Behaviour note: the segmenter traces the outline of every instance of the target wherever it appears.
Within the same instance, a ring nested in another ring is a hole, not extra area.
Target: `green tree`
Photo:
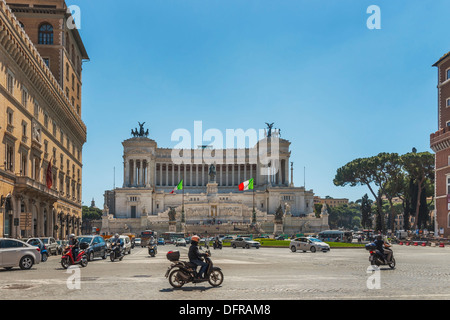
[[[414,150],[411,152],[406,154],[401,157],[403,167],[408,174],[412,181],[417,187],[417,196],[412,200],[416,200],[411,203],[415,208],[414,213],[415,218],[414,220],[413,229],[416,229],[418,227],[419,219],[420,205],[421,199],[427,184],[434,180],[434,164],[435,162],[434,155],[428,152],[424,152],[418,153]]]
[[[373,201],[369,199],[367,193],[362,197],[361,202],[361,224],[363,228],[372,228],[372,219],[371,217],[372,213],[372,209],[371,209]]]

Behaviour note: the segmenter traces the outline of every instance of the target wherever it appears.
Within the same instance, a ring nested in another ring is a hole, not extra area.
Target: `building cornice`
[[[82,141],[82,143],[86,142],[86,135],[87,129],[80,117],[71,106],[71,103],[56,79],[41,57],[37,49],[21,27],[18,21],[4,0],[0,0],[0,43],[28,78],[36,87],[48,105],[64,124],[70,128]]]

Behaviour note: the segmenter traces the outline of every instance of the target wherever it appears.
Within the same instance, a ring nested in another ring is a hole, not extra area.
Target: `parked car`
[[[159,238],[157,244],[160,245],[165,245],[165,241],[164,238]]]
[[[106,259],[107,257],[107,246],[105,241],[102,236],[94,235],[81,235],[83,236],[78,236],[77,238],[80,244],[84,242],[88,244],[90,246],[85,250],[88,257],[88,261],[91,261],[97,257],[101,257],[102,259]]]
[[[291,239],[290,246],[289,246],[292,252],[296,252],[298,250],[302,250],[303,252],[310,251],[314,253],[318,250],[325,252],[330,251],[330,246],[326,243],[316,238],[310,237],[300,237],[292,240]]]
[[[250,249],[248,248],[254,247],[259,250],[260,244],[261,246],[260,242],[251,240],[250,238],[239,237],[231,241],[231,246],[234,248],[240,247]]]
[[[183,238],[178,238],[175,243],[176,246],[186,246],[186,240]]]
[[[235,239],[231,236],[226,236],[222,238],[221,241],[224,242],[230,242]]]
[[[129,237],[125,235],[120,235],[119,238],[123,241],[124,247],[124,249],[125,253],[130,254],[131,254],[131,241]]]
[[[59,246],[56,240],[52,237],[43,237],[39,238],[44,244],[46,247],[50,255],[58,255],[58,250]]]
[[[23,270],[29,269],[35,264],[39,264],[41,260],[41,256],[39,248],[26,243],[20,240],[5,238],[0,238],[0,266],[8,270],[12,269],[14,267],[19,267]]]

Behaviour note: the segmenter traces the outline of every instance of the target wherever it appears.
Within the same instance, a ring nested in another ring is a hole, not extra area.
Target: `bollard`
[[[418,246],[418,242],[414,242],[414,246]]]
[[[399,245],[403,245],[403,242],[400,242]]]
[[[439,247],[444,247],[444,243],[442,241],[439,245]]]
[[[421,246],[425,247],[427,245],[424,241],[421,245]]]
[[[406,242],[406,246],[409,246],[411,244],[408,242]]]

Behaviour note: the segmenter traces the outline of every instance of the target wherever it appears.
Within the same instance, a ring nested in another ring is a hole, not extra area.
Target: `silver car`
[[[303,252],[310,251],[314,253],[318,250],[325,252],[330,251],[330,246],[326,243],[325,243],[318,239],[311,237],[300,237],[295,239],[291,240],[290,244],[290,248],[292,252],[296,252],[298,250],[302,250]]]
[[[31,245],[19,240],[6,238],[0,238],[0,266],[8,270],[18,266],[23,270],[27,270],[31,268],[34,264],[38,264],[41,260],[40,248]]]
[[[254,247],[258,250],[261,245],[260,242],[251,240],[250,238],[245,237],[239,237],[232,241],[231,240],[231,245],[233,248],[240,247],[250,249],[248,248]]]

